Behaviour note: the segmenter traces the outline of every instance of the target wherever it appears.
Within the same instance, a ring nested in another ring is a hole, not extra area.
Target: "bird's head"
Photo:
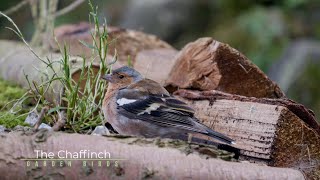
[[[139,81],[143,79],[142,75],[138,72],[132,68],[125,66],[122,67],[117,69],[115,69],[111,74],[107,74],[101,77],[106,80],[110,83],[110,84],[114,86],[115,85],[119,88],[125,87],[131,84]]]

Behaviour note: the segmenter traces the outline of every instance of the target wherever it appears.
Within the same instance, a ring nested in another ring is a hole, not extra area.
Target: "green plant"
[[[93,41],[91,45],[81,41],[81,43],[92,50],[92,58],[88,59],[82,56],[82,65],[80,71],[81,71],[79,79],[76,82],[72,77],[70,57],[66,44],[62,47],[58,44],[60,51],[63,56],[60,60],[55,61],[48,58],[44,59],[37,55],[23,37],[23,36],[19,29],[9,17],[4,15],[14,26],[16,28],[11,30],[15,32],[36,56],[41,62],[45,64],[48,70],[47,72],[40,71],[45,75],[41,83],[30,80],[26,74],[26,76],[30,89],[29,93],[25,94],[20,100],[15,103],[11,110],[16,109],[27,99],[33,99],[36,103],[35,107],[31,111],[44,108],[48,108],[48,112],[45,118],[47,123],[54,124],[64,121],[62,126],[67,129],[71,129],[75,132],[85,132],[89,129],[102,123],[103,116],[100,110],[106,89],[107,85],[105,81],[101,81],[99,77],[111,70],[107,63],[107,55],[109,44],[109,38],[107,32],[106,22],[100,27],[97,11],[97,7],[94,7],[90,0],[89,0],[89,4],[91,11],[89,15],[90,23],[93,23],[95,28],[91,33]],[[52,86],[57,84],[61,85],[60,92],[60,96],[56,102],[49,101],[47,98],[47,93],[52,90]],[[94,72],[93,69],[95,58],[99,58],[99,68],[98,72]],[[114,60],[111,62],[115,62],[117,57],[115,52]],[[80,85],[84,82],[84,86]]]
[[[5,110],[9,110],[9,106],[10,102],[14,102],[11,100],[15,99],[18,99],[23,96],[26,90],[22,89],[23,88],[17,87],[17,86],[7,82],[0,79],[0,110],[5,111]]]
[[[7,112],[0,112],[0,125],[4,125],[7,128],[13,128],[18,125],[19,125],[27,126],[28,125],[24,123],[24,121],[27,116],[28,115],[18,116],[17,115]]]
[[[11,109],[12,104],[14,104],[16,99],[18,99],[23,96],[26,92],[27,91],[23,89],[0,79],[0,125],[4,125],[7,128],[12,128],[16,126],[17,125],[25,125],[24,120],[26,116],[25,112],[29,111],[30,107],[25,103],[23,107],[21,107],[22,111],[20,113],[16,114],[14,114],[7,111]],[[22,114],[23,114],[25,115],[19,116]]]

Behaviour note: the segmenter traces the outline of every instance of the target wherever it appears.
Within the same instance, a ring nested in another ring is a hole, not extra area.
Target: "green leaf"
[[[79,40],[79,42],[90,49],[93,49],[98,50],[96,47],[81,40]]]
[[[58,107],[51,108],[48,112],[48,114],[50,114],[56,111],[60,110],[67,109],[66,107],[56,106]]]

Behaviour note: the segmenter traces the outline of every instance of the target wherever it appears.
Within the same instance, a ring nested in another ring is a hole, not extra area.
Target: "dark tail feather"
[[[236,144],[234,140],[218,132],[216,132],[210,129],[207,129],[207,134],[205,135],[207,135],[214,138],[219,140],[225,143],[232,144]]]

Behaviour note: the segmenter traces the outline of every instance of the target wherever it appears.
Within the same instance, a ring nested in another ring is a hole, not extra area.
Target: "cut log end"
[[[170,77],[166,82],[167,87],[173,87],[177,89],[181,88],[186,89],[209,90],[219,90],[224,92],[252,97],[259,97],[276,98],[283,97],[284,94],[277,85],[270,80],[261,70],[242,54],[228,45],[214,40],[211,38],[201,38],[196,41],[188,44],[180,51],[176,58],[175,66],[171,69]]]
[[[240,159],[262,164],[279,167],[288,167],[301,170],[309,177],[316,176],[320,168],[320,134],[313,128],[289,109],[292,105],[292,101],[285,101],[281,99],[264,99],[252,98],[213,91],[206,91],[202,92],[181,90],[175,93],[177,97],[186,102],[196,110],[196,117],[209,127],[230,137],[237,141],[235,147],[240,148]],[[308,114],[304,114],[307,116],[300,116],[308,119]]]

